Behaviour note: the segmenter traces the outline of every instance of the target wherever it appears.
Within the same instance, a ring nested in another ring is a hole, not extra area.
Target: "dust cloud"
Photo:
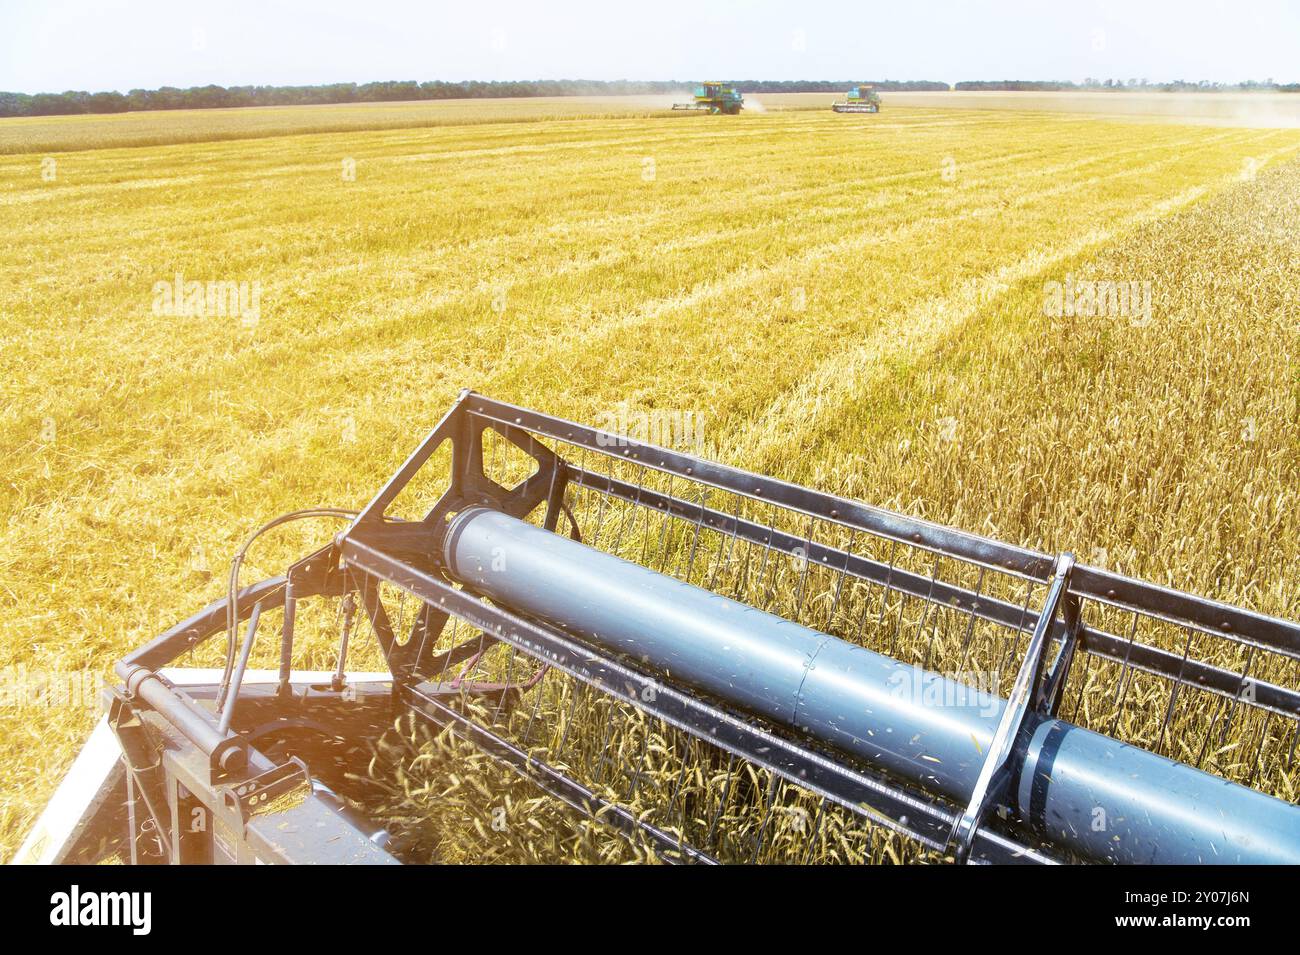
[[[1230,93],[1064,92],[1060,93],[967,91],[946,92],[889,92],[884,98],[887,105],[924,107],[1053,111],[1186,124],[1264,128],[1300,128],[1300,94],[1278,93]]]

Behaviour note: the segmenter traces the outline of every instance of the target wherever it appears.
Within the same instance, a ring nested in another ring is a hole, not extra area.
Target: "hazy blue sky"
[[[1300,3],[1295,0],[1089,0],[1033,3],[1026,0],[891,0],[885,3],[806,0],[799,2],[563,2],[499,0],[400,3],[389,0],[223,0],[196,5],[173,0],[0,0],[0,89],[21,92],[149,88],[167,85],[314,84],[335,81],[575,78],[688,79],[706,76],[776,79],[919,78],[953,81],[966,78],[1129,78],[1300,81]]]

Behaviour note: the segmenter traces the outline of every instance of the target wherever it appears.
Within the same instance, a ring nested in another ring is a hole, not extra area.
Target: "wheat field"
[[[705,423],[705,456],[1047,551],[1074,549],[1087,561],[1291,618],[1300,617],[1300,333],[1300,129],[1127,123],[1062,113],[899,106],[870,117],[781,108],[734,117],[670,116],[647,104],[576,104],[513,114],[499,104],[433,122],[385,114],[374,130],[322,107],[268,124],[256,114],[123,118],[121,128],[71,119],[0,123],[0,331],[4,368],[0,428],[5,456],[0,594],[8,624],[0,648],[5,679],[109,673],[113,660],[220,594],[224,564],[250,531],[281,512],[310,505],[361,506],[465,387],[586,422],[621,407],[697,413]],[[39,706],[9,693],[0,709],[0,851],[9,856],[94,722],[94,706]],[[1044,314],[1045,287],[1077,277],[1150,284],[1145,315],[1066,317]],[[224,283],[247,290],[242,310],[188,315],[170,291],[178,282]],[[261,550],[245,577],[275,572],[331,529],[287,533]]]

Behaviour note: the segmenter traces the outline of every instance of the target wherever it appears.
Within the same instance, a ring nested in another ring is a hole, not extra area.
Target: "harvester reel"
[[[100,795],[40,850],[49,860],[84,859],[113,844],[128,861],[395,862],[381,821],[367,821],[346,796],[347,762],[403,714],[473,746],[575,815],[672,862],[870,860],[888,855],[975,862],[1300,862],[1300,809],[1283,798],[1298,782],[1300,625],[767,478],[467,392],[333,543],[237,595],[233,616],[250,624],[229,695],[171,665],[227,626],[228,602],[220,599],[120,662],[123,685],[107,693],[108,723],[122,758],[104,771]],[[334,672],[310,675],[294,669],[296,623],[316,600],[337,607],[342,629]],[[256,678],[244,668],[258,618],[280,619],[280,670]],[[347,648],[374,639],[389,672],[350,674]],[[417,484],[432,475],[435,495],[404,520],[392,513]],[[1230,721],[1244,746],[1230,755],[1218,743]],[[196,812],[208,822],[200,835],[179,825]]]

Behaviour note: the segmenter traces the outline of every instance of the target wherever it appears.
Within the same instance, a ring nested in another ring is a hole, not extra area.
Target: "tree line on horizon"
[[[0,117],[118,113],[134,111],[292,105],[311,105],[477,98],[651,94],[676,92],[695,84],[681,81],[638,81],[536,80],[532,81],[386,81],[361,84],[343,83],[312,86],[163,87],[156,90],[133,89],[127,93],[71,91],[33,94],[0,92]],[[958,82],[955,86],[940,81],[872,81],[871,85],[881,91],[946,91],[950,90],[1013,91],[1138,90],[1168,92],[1195,91],[1263,91],[1300,92],[1300,83],[1280,85],[1269,81],[1232,84],[1187,81],[1155,82],[1137,78],[1128,80],[1042,81],[1010,80]],[[743,93],[841,92],[863,81],[778,81],[744,80],[733,83]]]
[[[1095,91],[1202,92],[1300,92],[1300,83],[1279,84],[1270,79],[1260,82],[1221,83],[1203,80],[1199,81],[1174,80],[1170,81],[1152,81],[1146,78],[1108,79],[1085,78],[1081,84],[1069,81],[1000,80],[994,81],[964,81],[954,84],[953,89],[960,91],[1025,91],[1042,92]]]

